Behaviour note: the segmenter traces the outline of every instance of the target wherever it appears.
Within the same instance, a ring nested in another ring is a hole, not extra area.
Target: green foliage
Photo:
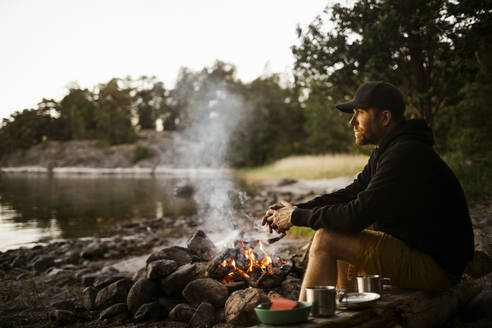
[[[303,128],[304,116],[298,100],[298,89],[291,86],[281,87],[279,75],[275,74],[268,77],[262,77],[257,79],[245,86],[244,94],[250,107],[247,112],[247,116],[240,123],[231,145],[230,160],[234,166],[253,166],[284,157],[296,152],[300,151],[304,133]]]
[[[132,159],[132,163],[135,164],[140,161],[144,159],[150,158],[156,155],[154,150],[150,148],[145,146],[137,145],[134,149]]]
[[[74,88],[70,88],[68,94],[61,101],[59,106],[60,116],[58,123],[60,127],[60,138],[63,140],[73,140],[90,139],[96,137],[97,133],[97,129],[95,117],[96,109],[95,97],[93,93],[86,89]]]
[[[330,96],[326,92],[322,86],[316,85],[311,86],[311,95],[305,103],[305,110],[306,122],[304,127],[307,137],[306,141],[307,147],[307,152],[317,154],[332,152],[348,152],[352,150],[353,140],[353,136],[352,129],[348,128],[348,122],[351,116],[335,109],[335,104]]]
[[[465,156],[461,153],[450,153],[446,155],[445,160],[455,173],[461,183],[467,199],[472,204],[477,201],[486,197],[492,195],[492,191],[490,187],[490,181],[492,181],[492,153],[488,152],[481,156],[469,157]]]
[[[130,89],[121,89],[118,83],[118,79],[113,79],[106,84],[99,85],[99,91],[96,103],[97,107],[95,118],[98,134],[101,139],[105,139],[111,144],[129,143],[136,139],[136,135],[131,122],[132,100],[130,94]]]
[[[16,112],[8,119],[4,119],[0,131],[0,158],[4,155],[15,151],[19,149],[26,149],[41,142],[49,139],[52,135],[54,125],[54,121],[52,118],[46,111],[42,110],[27,109],[20,112]]]
[[[154,130],[156,126],[156,120],[160,117],[165,118],[165,130],[175,130],[174,120],[176,118],[170,106],[167,105],[168,97],[168,93],[163,84],[154,77],[149,78],[143,75],[138,81],[140,85],[135,89],[135,93],[132,98],[137,111],[138,123],[141,129]]]

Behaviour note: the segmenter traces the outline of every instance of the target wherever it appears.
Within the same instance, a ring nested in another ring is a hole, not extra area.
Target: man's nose
[[[356,113],[354,113],[350,121],[349,120],[349,125],[354,126],[356,125]]]

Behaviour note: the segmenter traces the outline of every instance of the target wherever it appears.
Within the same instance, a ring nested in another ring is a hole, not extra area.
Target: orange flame
[[[252,277],[247,273],[259,273],[261,274],[266,273],[273,274],[273,261],[269,254],[264,249],[261,241],[252,247],[259,244],[262,256],[258,256],[251,247],[247,248],[248,246],[245,242],[241,241],[242,251],[246,259],[240,268],[236,263],[235,259],[231,258],[228,258],[221,263],[221,267],[228,267],[232,270],[220,281],[224,284],[234,282],[238,275],[242,276],[244,278],[249,279]],[[278,257],[279,263],[285,263],[285,260]],[[233,241],[233,247],[236,245]]]

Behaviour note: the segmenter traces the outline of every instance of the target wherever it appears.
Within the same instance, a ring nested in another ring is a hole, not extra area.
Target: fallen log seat
[[[460,308],[483,290],[492,290],[492,272],[482,277],[464,282],[448,290],[436,293],[395,289],[385,290],[384,296],[373,307],[356,311],[337,311],[333,317],[325,318],[318,318],[310,317],[310,321],[294,326],[302,328],[318,328],[361,327],[368,328],[399,327],[421,328],[430,327],[445,323]],[[262,324],[254,327],[292,327],[292,325],[274,326]]]

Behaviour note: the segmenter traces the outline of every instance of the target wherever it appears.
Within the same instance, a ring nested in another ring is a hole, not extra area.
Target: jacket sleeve
[[[310,208],[297,208],[292,215],[292,224],[300,226],[308,226],[316,230],[320,228],[326,228],[348,233],[357,233],[375,222],[377,218],[397,216],[398,211],[408,211],[411,204],[415,204],[422,178],[422,174],[415,173],[423,170],[417,166],[425,166],[424,161],[415,161],[413,150],[401,150],[386,152],[384,157],[380,161],[372,178],[366,188],[358,193],[357,197],[345,203],[323,205]]]
[[[356,198],[358,193],[366,188],[370,179],[370,174],[371,170],[372,160],[370,159],[364,168],[362,172],[358,174],[357,178],[351,184],[344,188],[329,194],[325,194],[321,196],[315,198],[310,201],[300,204],[296,204],[297,207],[303,209],[312,209],[318,207],[335,204],[346,203]]]

